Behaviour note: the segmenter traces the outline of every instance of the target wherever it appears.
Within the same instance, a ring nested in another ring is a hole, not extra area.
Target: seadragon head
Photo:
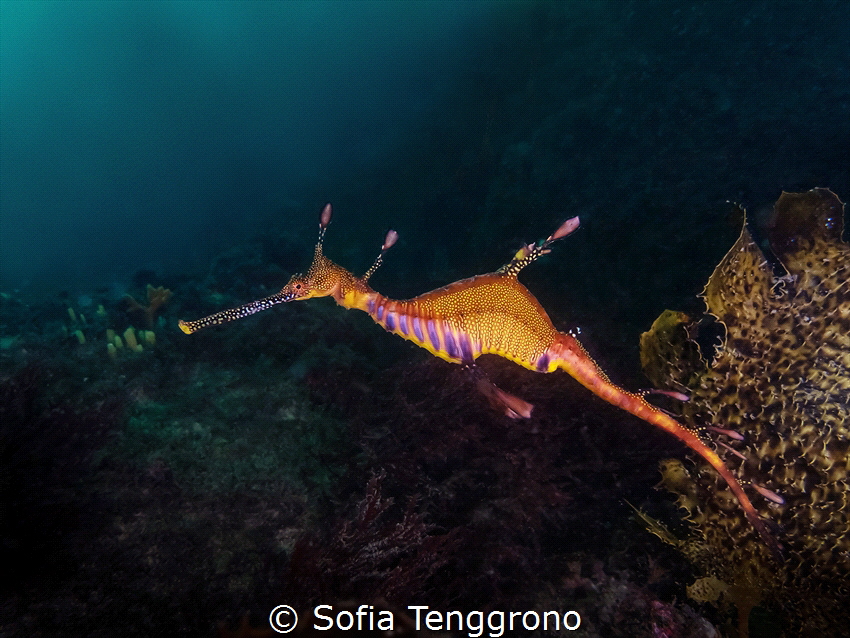
[[[279,292],[264,298],[233,308],[218,312],[194,321],[179,321],[179,328],[188,335],[208,326],[218,325],[252,315],[276,305],[293,301],[301,301],[316,297],[332,296],[341,305],[352,307],[352,297],[372,291],[366,282],[381,264],[384,254],[398,240],[398,234],[392,230],[387,233],[380,254],[371,267],[362,277],[358,277],[324,256],[322,248],[326,230],[332,218],[332,209],[330,204],[326,204],[321,213],[319,236],[312,263],[306,274],[295,274]]]

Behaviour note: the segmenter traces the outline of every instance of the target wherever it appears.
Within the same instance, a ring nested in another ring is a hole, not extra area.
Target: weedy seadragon
[[[323,256],[323,240],[333,213],[329,203],[321,212],[319,237],[308,273],[294,275],[280,291],[270,296],[193,321],[180,321],[179,326],[186,334],[245,317],[279,304],[330,295],[341,306],[366,312],[377,324],[449,362],[466,366],[475,377],[477,387],[511,418],[530,418],[533,406],[495,386],[474,364],[481,354],[494,354],[508,359],[530,370],[547,373],[561,369],[602,399],[673,435],[708,462],[724,480],[738,501],[748,520],[776,556],[780,554],[779,546],[759,516],[740,483],[718,455],[693,431],[647,401],[642,394],[627,391],[611,382],[574,336],[557,330],[539,302],[517,278],[521,270],[549,251],[550,245],[579,228],[579,217],[568,219],[547,239],[521,247],[511,261],[496,271],[458,281],[408,300],[393,300],[372,289],[367,282],[381,264],[385,253],[399,238],[395,231],[388,231],[377,259],[361,278]]]

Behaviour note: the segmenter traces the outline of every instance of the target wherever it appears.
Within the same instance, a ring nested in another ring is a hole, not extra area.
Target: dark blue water
[[[509,243],[541,234],[564,212],[602,216],[609,235],[623,223],[638,232],[659,220],[661,206],[699,222],[728,198],[757,208],[772,202],[781,190],[827,186],[848,197],[848,10],[842,2],[616,2],[533,3],[317,3],[3,2],[2,12],[2,162],[0,210],[3,238],[0,278],[3,288],[28,288],[36,293],[123,283],[139,267],[174,272],[200,267],[237,239],[283,228],[307,230],[323,201],[338,202],[348,250],[368,261],[364,241],[377,242],[386,224],[398,226],[415,259],[403,269],[408,280],[423,263],[442,277],[471,250],[477,265]],[[449,253],[434,257],[436,241]]]

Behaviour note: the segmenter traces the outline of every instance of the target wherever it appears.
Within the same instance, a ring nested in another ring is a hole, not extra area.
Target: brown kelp
[[[850,246],[842,240],[843,205],[830,190],[818,189],[803,193],[782,193],[766,233],[772,254],[765,256],[745,226],[737,242],[716,268],[703,291],[708,316],[700,318],[666,310],[642,337],[642,364],[656,386],[690,394],[691,400],[681,405],[681,420],[696,427],[704,426],[716,445],[717,451],[743,484],[749,484],[762,496],[753,501],[761,516],[770,523],[784,549],[781,561],[773,560],[737,508],[729,490],[706,465],[698,464],[688,470],[681,462],[668,462],[662,467],[663,482],[687,512],[695,534],[690,539],[678,540],[655,521],[649,521],[651,531],[683,550],[705,575],[688,590],[697,601],[724,598],[738,607],[741,634],[745,634],[748,611],[757,604],[782,612],[787,635],[832,635],[838,625],[846,628],[850,604],[850,377]],[[718,344],[706,337],[706,332],[722,334]]]

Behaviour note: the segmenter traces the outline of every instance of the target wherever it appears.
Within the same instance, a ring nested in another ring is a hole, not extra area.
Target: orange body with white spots
[[[540,304],[516,278],[505,274],[493,273],[459,281],[406,301],[393,301],[379,296],[368,303],[377,307],[371,314],[375,320],[390,331],[423,347],[433,354],[452,363],[463,363],[476,358],[481,354],[495,354],[509,359],[525,367],[534,369],[536,361],[554,342],[557,332]]]

